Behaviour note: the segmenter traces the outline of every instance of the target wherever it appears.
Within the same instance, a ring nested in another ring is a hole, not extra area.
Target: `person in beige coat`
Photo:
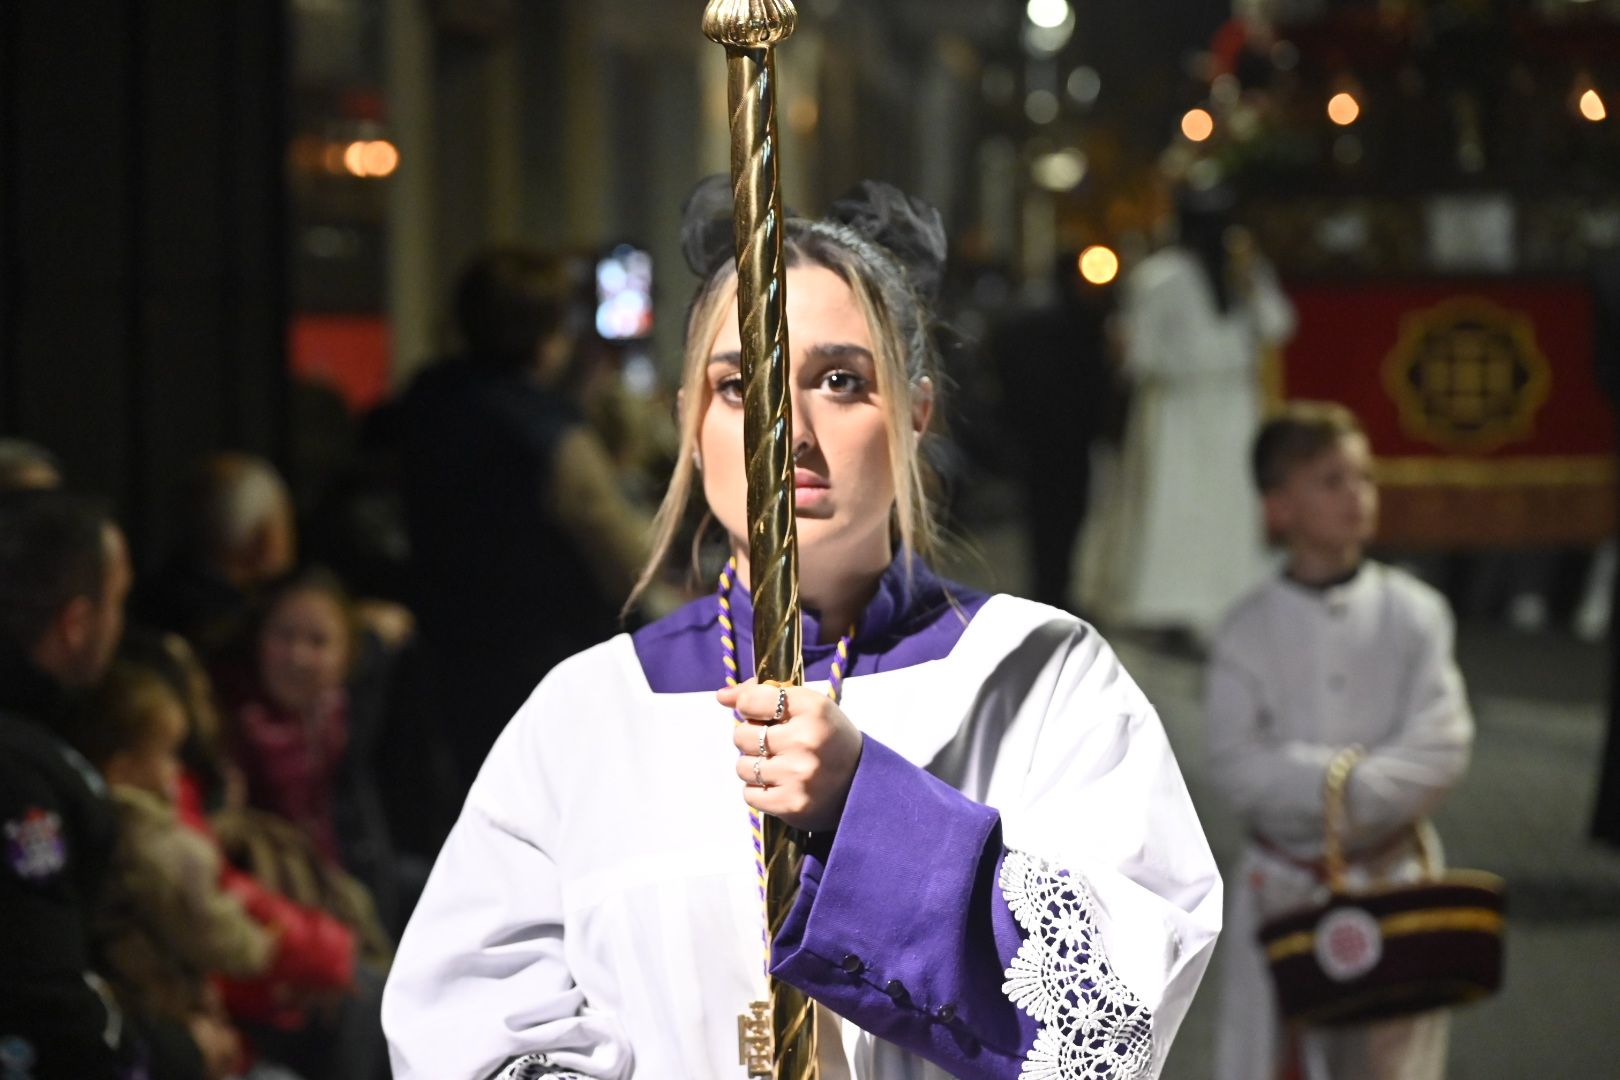
[[[1294,1067],[1307,1080],[1436,1080],[1444,1075],[1449,1021],[1444,1011],[1374,1024],[1291,1033],[1282,1025],[1256,932],[1265,920],[1322,899],[1323,785],[1329,762],[1345,748],[1360,747],[1367,755],[1352,771],[1347,790],[1350,885],[1417,878],[1422,872],[1417,829],[1433,832],[1425,820],[1466,769],[1474,731],[1462,680],[1453,659],[1454,620],[1439,593],[1399,569],[1364,559],[1364,548],[1376,526],[1377,498],[1368,443],[1352,415],[1340,406],[1295,404],[1261,428],[1253,459],[1269,530],[1288,550],[1286,571],[1252,591],[1231,611],[1214,640],[1207,678],[1206,701],[1211,778],[1250,830],[1250,843],[1227,879],[1227,934],[1216,1050],[1216,1080],[1269,1080]]]
[[[254,920],[237,899],[220,888],[221,855],[207,839],[178,820],[175,805],[181,771],[179,752],[188,727],[183,703],[159,674],[126,661],[116,662],[98,691],[80,745],[105,779],[117,813],[119,833],[106,889],[97,910],[94,929],[114,988],[125,1007],[138,1015],[174,1020],[189,1027],[210,1078],[232,1075],[241,1063],[240,1040],[210,989],[211,975],[250,977],[269,971],[276,957],[276,934]]]

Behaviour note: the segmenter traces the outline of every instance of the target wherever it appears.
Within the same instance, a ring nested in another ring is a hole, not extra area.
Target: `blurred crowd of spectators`
[[[15,1077],[361,1080],[388,1075],[378,1007],[393,945],[469,783],[502,725],[553,662],[614,630],[621,604],[645,557],[646,515],[625,493],[625,455],[592,424],[594,373],[616,359],[580,330],[584,296],[575,263],[519,250],[483,257],[465,275],[457,303],[467,349],[430,366],[403,397],[367,419],[354,452],[314,494],[295,490],[270,462],[244,453],[212,453],[178,483],[166,554],[134,553],[109,507],[76,487],[48,448],[0,439],[0,809],[6,852],[0,871],[0,1076]],[[644,440],[649,424],[619,425]]]

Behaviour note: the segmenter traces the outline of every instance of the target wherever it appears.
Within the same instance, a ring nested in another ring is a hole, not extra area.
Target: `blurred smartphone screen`
[[[597,262],[596,275],[597,292],[596,329],[603,338],[611,340],[635,340],[649,337],[653,327],[652,281],[652,258],[649,252],[627,245],[621,245]]]

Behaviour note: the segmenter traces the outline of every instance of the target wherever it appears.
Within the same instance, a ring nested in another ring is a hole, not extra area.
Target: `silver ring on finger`
[[[761,770],[766,758],[762,757],[756,757],[753,767],[753,772],[752,785],[759,788],[765,788],[768,786],[762,781]]]
[[[758,757],[762,760],[771,756],[768,748],[767,741],[768,727],[761,725],[759,731]]]
[[[787,696],[787,689],[784,687],[779,687],[777,700],[774,713],[772,718],[774,722],[779,722],[783,720],[786,710]]]

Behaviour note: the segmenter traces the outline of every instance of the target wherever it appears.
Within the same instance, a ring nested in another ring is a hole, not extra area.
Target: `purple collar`
[[[897,557],[883,573],[876,593],[862,613],[851,647],[852,658],[846,678],[910,666],[947,656],[988,596],[941,579],[920,560],[914,560],[909,581],[902,560]],[[717,689],[725,683],[714,596],[707,595],[636,631],[631,638],[650,686],[657,693],[678,693]],[[805,678],[812,681],[828,678],[836,645],[819,643],[820,623],[817,612],[803,611]],[[739,655],[746,671],[752,669],[752,607],[749,592],[738,585],[731,598]]]

